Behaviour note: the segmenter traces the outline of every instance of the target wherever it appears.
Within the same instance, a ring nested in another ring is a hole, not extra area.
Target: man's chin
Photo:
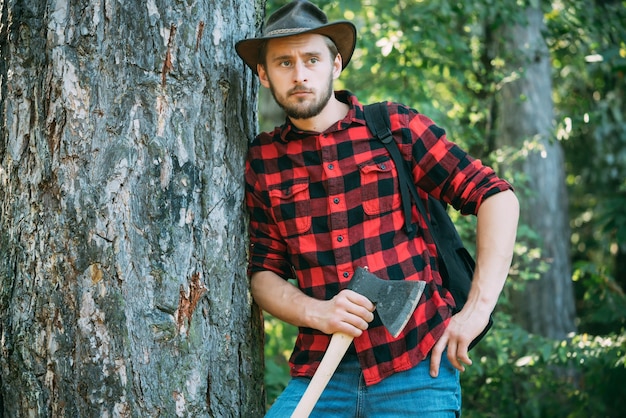
[[[301,119],[308,119],[316,116],[321,112],[316,109],[311,108],[311,106],[292,106],[285,108],[283,108],[285,112],[291,119],[303,120]]]

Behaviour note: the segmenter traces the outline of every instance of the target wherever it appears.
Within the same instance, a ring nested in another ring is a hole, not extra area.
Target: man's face
[[[323,35],[307,34],[269,40],[267,45],[266,66],[258,65],[259,78],[262,85],[270,89],[276,101],[291,119],[308,119],[319,115],[326,105],[333,94],[333,80],[337,78],[341,72],[342,64],[340,54],[333,58]]]

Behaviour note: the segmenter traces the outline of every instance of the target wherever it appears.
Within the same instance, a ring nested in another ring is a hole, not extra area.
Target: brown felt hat
[[[268,18],[261,37],[242,40],[236,43],[235,47],[238,54],[256,75],[258,64],[260,60],[259,54],[263,43],[267,40],[303,34],[319,34],[327,36],[333,41],[341,55],[344,69],[348,64],[354,51],[356,40],[356,28],[350,21],[337,21],[329,23],[326,14],[311,2],[303,0],[295,0],[280,8]]]

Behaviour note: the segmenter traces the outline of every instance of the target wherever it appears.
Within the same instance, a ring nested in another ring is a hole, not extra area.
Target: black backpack
[[[462,309],[467,299],[473,277],[475,262],[465,247],[457,231],[446,210],[446,204],[430,196],[428,200],[430,219],[418,194],[414,181],[410,175],[411,171],[407,161],[402,158],[391,131],[387,103],[381,102],[364,106],[365,119],[367,126],[377,139],[381,141],[387,149],[397,167],[401,199],[405,216],[405,227],[409,236],[414,238],[418,227],[411,222],[412,199],[414,201],[420,214],[424,219],[437,247],[439,268],[444,287],[448,288],[454,299],[457,306],[452,313],[456,313]],[[470,344],[469,349],[473,348],[486,334],[493,325],[493,318],[490,316],[488,325],[474,341]]]

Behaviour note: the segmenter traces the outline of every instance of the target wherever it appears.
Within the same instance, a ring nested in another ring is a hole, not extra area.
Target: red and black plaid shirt
[[[384,279],[424,280],[427,286],[415,312],[400,336],[395,339],[385,329],[377,315],[366,331],[354,341],[366,383],[371,385],[394,373],[412,368],[427,356],[449,322],[454,301],[442,284],[437,267],[435,247],[423,221],[414,206],[413,219],[422,229],[411,241],[406,234],[395,165],[381,142],[375,139],[365,125],[362,104],[349,92],[336,92],[337,98],[351,106],[347,116],[322,133],[300,131],[289,122],[272,132],[259,135],[250,146],[246,169],[246,200],[250,216],[250,255],[249,274],[267,269],[286,279],[294,278],[303,292],[315,298],[327,300],[346,287],[357,267],[361,266]],[[426,117],[403,105],[388,103],[393,134],[405,159],[412,159],[413,175],[424,203],[428,193],[448,203],[465,214],[476,214],[481,202],[491,195],[512,187],[496,176],[493,170],[483,165],[446,139],[445,132]],[[329,343],[330,336],[310,328],[300,328],[290,363],[292,376],[312,376]]]

